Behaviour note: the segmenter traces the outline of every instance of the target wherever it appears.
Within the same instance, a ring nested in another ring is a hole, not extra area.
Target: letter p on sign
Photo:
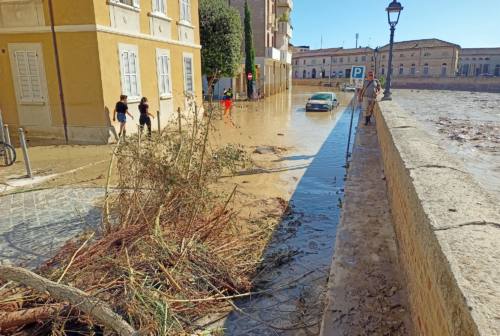
[[[352,72],[352,78],[355,79],[364,79],[365,75],[365,66],[353,66],[352,69],[351,74]]]

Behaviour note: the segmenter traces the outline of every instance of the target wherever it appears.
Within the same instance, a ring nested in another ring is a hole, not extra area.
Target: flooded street
[[[237,177],[236,182],[241,185],[239,189],[240,197],[251,194],[258,199],[281,199],[290,203],[288,209],[278,222],[254,283],[254,291],[266,291],[266,295],[260,295],[236,302],[238,309],[227,318],[222,326],[229,335],[318,335],[325,301],[325,294],[338,223],[343,202],[346,148],[351,117],[351,110],[344,111],[350,96],[340,96],[341,106],[332,113],[306,113],[304,107],[306,99],[315,88],[299,88],[290,93],[269,98],[264,102],[237,107],[233,113],[233,119],[238,128],[234,129],[220,121],[217,125],[220,132],[218,141],[243,144],[255,150],[252,158],[257,167],[256,172]],[[248,216],[254,217],[260,210],[258,205],[247,206]]]
[[[395,90],[393,97],[394,101],[415,117],[423,125],[425,130],[434,138],[439,145],[446,149],[448,153],[462,162],[464,166],[485,189],[500,198],[500,93],[489,93],[454,91],[400,90]]]

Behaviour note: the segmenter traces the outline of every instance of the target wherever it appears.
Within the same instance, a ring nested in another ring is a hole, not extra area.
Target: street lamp
[[[400,15],[403,8],[401,4],[397,0],[393,0],[386,9],[388,16],[388,22],[390,26],[390,32],[391,30],[390,39],[390,44],[388,66],[388,72],[385,90],[383,100],[392,100],[391,85],[391,80],[393,67],[392,66],[393,49],[395,28],[399,21]]]
[[[376,47],[373,52],[374,68],[374,73],[376,79],[378,72],[378,66],[377,62],[379,53],[379,47]]]

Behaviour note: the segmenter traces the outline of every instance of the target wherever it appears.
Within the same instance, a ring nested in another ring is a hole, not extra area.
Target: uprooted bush
[[[234,188],[213,188],[221,176],[239,169],[247,162],[245,152],[236,146],[213,148],[209,145],[210,117],[200,118],[192,107],[188,120],[181,120],[180,115],[159,134],[153,134],[152,138],[135,136],[119,143],[115,150],[118,185],[107,190],[103,214],[103,228],[93,236],[88,234],[68,243],[37,272],[49,279],[76,287],[106,302],[131,325],[145,335],[190,334],[197,330],[195,320],[226,309],[228,304],[223,297],[248,291],[251,286],[251,278],[259,259],[266,233],[257,229],[253,233],[237,225],[235,213],[231,206]],[[31,335],[99,334],[103,329],[92,317],[79,311],[77,307],[66,307],[50,318],[2,330],[2,334],[14,334],[23,331]],[[57,303],[48,294],[38,293],[27,287],[6,283],[0,290],[0,311],[10,312]]]

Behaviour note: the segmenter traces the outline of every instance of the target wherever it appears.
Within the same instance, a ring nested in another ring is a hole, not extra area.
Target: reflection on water
[[[284,217],[274,233],[272,240],[266,251],[262,268],[255,282],[255,290],[273,289],[273,291],[236,303],[245,313],[233,312],[226,321],[224,327],[228,335],[283,335],[318,334],[323,302],[322,296],[326,287],[343,196],[344,178],[346,173],[345,164],[345,156],[351,111],[328,113],[305,113],[303,107],[309,92],[294,92],[293,95],[281,95],[260,103],[245,111],[236,111],[234,118],[236,123],[242,127],[239,137],[251,137],[250,142],[258,145],[276,140],[294,148],[278,161],[284,165],[291,167],[301,162],[308,162],[307,168],[295,188],[291,197],[291,212]],[[253,129],[253,135],[248,130]]]

